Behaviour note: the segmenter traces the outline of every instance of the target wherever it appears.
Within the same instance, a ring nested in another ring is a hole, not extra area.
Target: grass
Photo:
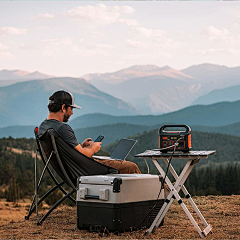
[[[126,232],[116,235],[112,233],[106,234],[93,233],[83,230],[78,230],[76,224],[76,207],[61,206],[52,213],[49,216],[41,226],[36,226],[36,215],[34,214],[28,221],[24,220],[22,215],[22,220],[16,221],[12,220],[11,223],[0,225],[0,238],[3,239],[80,239],[97,239],[101,238],[108,239],[148,239],[144,234],[145,230],[141,230],[132,232]],[[211,233],[207,235],[206,239],[240,239],[240,195],[233,195],[231,196],[218,196],[194,197],[194,200],[208,223],[212,225],[213,229]],[[175,200],[174,203],[170,208],[165,218],[164,224],[148,237],[151,239],[200,239],[200,237],[181,207]],[[198,219],[186,199],[183,200],[195,218]],[[204,224],[200,224],[200,219],[198,222],[202,229]]]

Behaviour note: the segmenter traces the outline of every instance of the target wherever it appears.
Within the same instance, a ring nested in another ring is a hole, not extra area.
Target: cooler
[[[155,204],[157,204],[154,209],[144,221],[141,227],[149,227],[159,211],[164,202],[164,190],[162,190],[157,202],[157,198],[161,187],[161,179],[158,175],[142,174],[111,174],[107,175],[89,176],[84,176],[79,179],[79,187],[77,191],[77,228],[82,229],[95,230],[106,229],[110,231],[125,231],[133,229],[139,226],[139,225],[143,220]]]

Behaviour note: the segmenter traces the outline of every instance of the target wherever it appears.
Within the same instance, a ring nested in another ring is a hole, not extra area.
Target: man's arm
[[[78,151],[87,156],[91,158],[94,154],[95,153],[99,151],[101,147],[101,142],[93,142],[92,143],[91,138],[87,138],[82,144],[79,144],[79,142],[77,140],[73,130],[72,129],[68,124],[64,124],[59,130],[59,134],[63,137],[64,140],[72,146]]]
[[[88,147],[84,147],[84,148],[80,145],[82,144],[80,144],[76,146],[75,145],[75,149],[88,157],[90,157],[91,158],[94,154],[100,150],[101,146],[101,142],[92,142]]]

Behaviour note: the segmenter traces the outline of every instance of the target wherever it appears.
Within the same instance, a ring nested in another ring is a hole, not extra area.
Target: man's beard
[[[70,117],[70,115],[66,112],[64,115],[63,122],[68,122],[68,121]]]

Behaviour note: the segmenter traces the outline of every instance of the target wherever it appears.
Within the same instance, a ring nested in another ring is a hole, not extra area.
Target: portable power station
[[[176,147],[176,151],[188,152],[192,148],[191,143],[191,128],[187,125],[164,125],[160,128],[159,133],[159,147],[161,152],[163,152],[172,151],[177,140],[181,138],[182,139],[178,141],[179,145]],[[166,149],[163,148],[168,148]]]

